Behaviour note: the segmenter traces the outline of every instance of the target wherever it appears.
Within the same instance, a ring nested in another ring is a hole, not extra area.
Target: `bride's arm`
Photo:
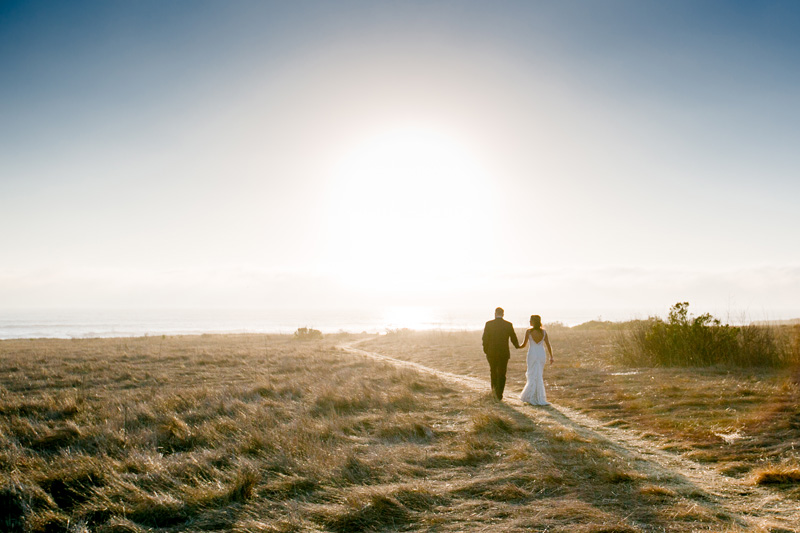
[[[550,344],[549,342],[549,338],[545,333],[545,344],[550,356],[550,361],[551,365],[554,362],[552,349]]]
[[[526,330],[523,343],[519,346],[520,349],[525,348],[525,347],[527,344],[530,331],[531,330]]]

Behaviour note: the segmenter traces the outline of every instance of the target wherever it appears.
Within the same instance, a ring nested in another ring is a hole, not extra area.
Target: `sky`
[[[691,310],[747,320],[800,318],[800,248],[797,244],[800,189],[800,4],[792,1],[375,1],[0,2],[0,309],[263,309],[336,314],[353,311],[393,317],[400,326],[435,320],[488,319],[499,304],[518,322],[535,312],[550,320],[628,319],[665,314],[674,302],[689,301]]]

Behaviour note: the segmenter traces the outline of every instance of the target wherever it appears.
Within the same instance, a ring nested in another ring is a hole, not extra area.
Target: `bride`
[[[527,354],[527,369],[526,376],[527,382],[520,396],[521,401],[534,405],[551,405],[547,402],[543,378],[543,369],[549,352],[549,363],[553,364],[553,356],[547,333],[541,326],[541,316],[532,314],[530,321],[532,328],[526,331],[524,341],[519,348],[524,348],[530,342]]]

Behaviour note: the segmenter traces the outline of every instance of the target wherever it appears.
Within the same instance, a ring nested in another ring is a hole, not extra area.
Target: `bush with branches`
[[[781,366],[791,363],[795,358],[792,350],[787,350],[772,327],[755,325],[733,326],[725,324],[708,313],[693,317],[689,315],[689,302],[678,302],[670,309],[667,320],[655,317],[633,324],[630,330],[622,333],[617,340],[618,353],[623,363],[638,366],[685,367],[699,367],[719,365],[745,367],[770,366]]]
[[[318,330],[305,327],[300,327],[294,334],[294,338],[298,340],[321,340],[323,337],[322,332]]]

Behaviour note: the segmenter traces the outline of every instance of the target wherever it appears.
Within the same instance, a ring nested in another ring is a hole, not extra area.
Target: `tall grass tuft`
[[[761,468],[754,471],[752,475],[752,480],[755,485],[777,485],[800,484],[800,467],[789,465],[775,465]]]
[[[632,323],[630,328],[617,336],[618,356],[622,363],[634,366],[665,367],[704,367],[718,365],[736,367],[775,367],[786,366],[798,362],[797,352],[777,334],[773,327],[756,325],[734,326],[723,324],[718,319],[707,313],[694,317],[688,314],[689,302],[680,302],[671,307],[667,321],[657,317]]]
[[[473,432],[476,434],[483,434],[495,436],[514,433],[516,424],[511,420],[504,416],[494,413],[483,413],[482,412],[473,416]]]
[[[368,493],[361,495],[352,496],[341,509],[322,517],[322,523],[332,531],[346,533],[357,531],[372,531],[384,529],[394,529],[406,525],[410,520],[410,514],[407,508],[395,498],[390,495],[378,493]]]

